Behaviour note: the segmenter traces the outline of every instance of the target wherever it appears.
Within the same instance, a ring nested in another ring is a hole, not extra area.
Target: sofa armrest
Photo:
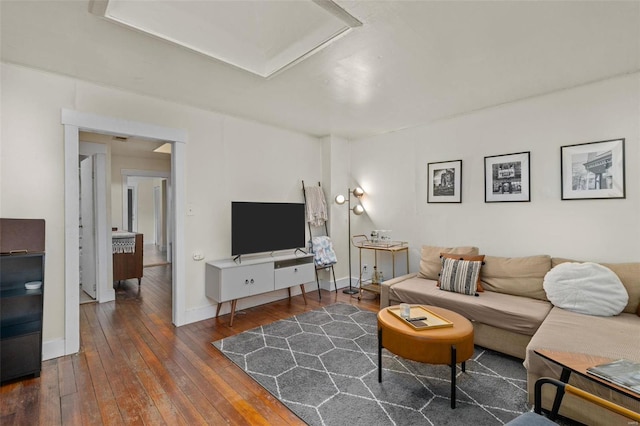
[[[390,287],[403,281],[416,277],[419,274],[415,273],[408,274],[393,278],[389,280],[381,282],[380,293],[380,308],[384,308],[390,305],[389,297],[389,293]]]

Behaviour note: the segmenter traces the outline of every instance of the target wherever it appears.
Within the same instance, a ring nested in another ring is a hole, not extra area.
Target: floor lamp
[[[364,194],[364,190],[359,187],[352,190],[349,187],[347,197],[340,195],[336,196],[335,201],[337,204],[341,205],[347,202],[349,211],[348,216],[348,256],[349,278],[349,288],[344,290],[343,293],[348,294],[357,294],[359,291],[353,288],[352,289],[351,264],[351,211],[356,215],[360,215],[364,213],[364,209],[361,204],[351,207],[351,194],[357,198],[361,198]]]

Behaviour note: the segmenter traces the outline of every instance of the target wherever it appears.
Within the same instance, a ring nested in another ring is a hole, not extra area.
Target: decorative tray
[[[400,247],[406,246],[407,242],[399,241],[388,241],[378,242],[364,241],[354,243],[356,247],[383,248]]]
[[[419,330],[435,329],[438,328],[452,327],[453,323],[445,318],[419,305],[410,305],[410,318],[406,319],[401,316],[401,308],[397,306],[389,308],[389,311],[414,329]]]

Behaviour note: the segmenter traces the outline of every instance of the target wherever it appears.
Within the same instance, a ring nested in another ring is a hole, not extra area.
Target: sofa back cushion
[[[640,317],[640,262],[634,262],[632,263],[599,263],[602,265],[612,270],[618,277],[626,289],[629,297],[628,303],[622,311],[626,313],[637,313]],[[562,263],[569,262],[581,262],[564,258],[552,258],[552,268]]]
[[[519,257],[515,258],[491,256],[485,256],[485,263],[482,269],[481,279],[484,290],[537,299],[546,301],[547,299],[543,286],[544,277],[551,268],[551,258],[547,255],[538,255],[536,256]]]
[[[452,253],[464,255],[478,255],[479,251],[478,247],[446,247],[426,246],[422,246],[422,251],[421,255],[419,277],[438,281],[437,280],[442,266],[442,262],[440,258],[441,253]]]

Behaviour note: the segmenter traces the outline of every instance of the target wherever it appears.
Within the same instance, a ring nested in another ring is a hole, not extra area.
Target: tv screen
[[[281,250],[301,248],[305,247],[305,205],[300,203],[248,202],[232,202],[232,255],[240,255]]]

